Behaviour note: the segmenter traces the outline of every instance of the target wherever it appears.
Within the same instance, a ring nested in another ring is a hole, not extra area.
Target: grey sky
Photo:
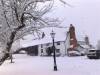
[[[100,0],[63,0],[65,1],[71,5],[73,6],[71,7],[70,7],[59,2],[59,0],[57,0],[55,3],[54,7],[50,13],[49,14],[50,18],[52,16],[54,18],[58,17],[62,20],[64,20],[62,24],[62,25],[67,26],[72,23],[76,28],[77,34],[81,35],[79,36],[84,35],[88,35],[90,39],[90,42],[95,45],[96,45],[98,39],[99,41],[100,39]]]

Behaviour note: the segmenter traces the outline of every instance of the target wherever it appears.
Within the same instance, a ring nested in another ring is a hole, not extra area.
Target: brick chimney
[[[71,23],[70,26],[69,30],[70,40],[70,49],[72,50],[76,48],[77,46],[77,41],[75,33],[75,28]]]

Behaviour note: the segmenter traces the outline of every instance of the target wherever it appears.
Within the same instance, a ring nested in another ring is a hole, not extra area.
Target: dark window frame
[[[57,45],[60,45],[60,42],[57,42]]]
[[[60,49],[56,49],[56,52],[59,53],[60,53]]]

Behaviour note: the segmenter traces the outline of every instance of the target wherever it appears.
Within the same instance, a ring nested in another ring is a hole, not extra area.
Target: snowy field
[[[53,57],[46,57],[32,56],[28,56],[24,54],[20,55],[14,55],[14,62],[16,63],[12,63],[11,65],[10,60],[8,60],[1,66],[0,67],[0,75],[99,75],[100,73],[100,59],[96,60],[92,59],[92,60],[86,58],[88,57],[66,57],[68,56],[62,57],[57,57],[57,61],[58,71],[53,71]]]

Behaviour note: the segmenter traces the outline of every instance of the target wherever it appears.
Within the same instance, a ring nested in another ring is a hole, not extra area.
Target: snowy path
[[[8,62],[11,62],[8,60],[1,66],[0,67],[0,75],[99,75],[100,73],[100,59],[98,60],[90,60],[85,57],[66,57],[68,56],[64,57],[57,57],[57,61],[58,71],[54,72],[53,69],[53,57],[38,57],[40,56],[36,57],[35,56],[31,57],[33,56],[21,55],[17,55],[13,58],[17,58],[13,60],[16,62],[12,64]]]

